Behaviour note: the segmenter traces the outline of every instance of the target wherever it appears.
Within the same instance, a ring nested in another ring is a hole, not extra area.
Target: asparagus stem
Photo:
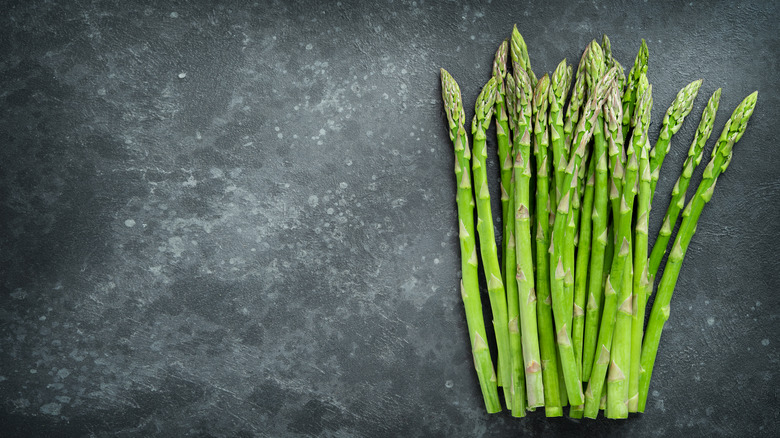
[[[563,155],[567,161],[567,165],[570,158],[572,145],[575,141],[575,131],[579,121],[579,114],[586,97],[586,79],[585,68],[588,62],[588,58],[590,49],[590,44],[584,51],[577,68],[576,78],[573,85],[572,92],[566,112],[564,127],[564,146]],[[564,191],[568,189],[562,181],[558,191],[559,192],[557,196],[559,203]]]
[[[617,78],[616,76],[617,85],[621,95],[622,95],[622,91],[625,84],[626,78],[623,66],[612,56],[611,47],[611,43],[607,35],[605,33],[602,38],[602,42],[601,46],[603,50],[606,67],[607,70],[613,67],[617,67]]]
[[[594,133],[594,143],[593,160],[596,164],[592,218],[592,234],[589,281],[587,286],[589,291],[587,304],[583,338],[583,352],[582,356],[583,376],[584,382],[589,379],[596,350],[597,333],[600,321],[603,296],[603,278],[606,247],[609,241],[607,228],[609,211],[607,206],[608,198],[608,167],[606,137],[616,151],[620,146],[614,144],[619,135],[622,108],[620,102],[620,92],[617,86],[613,86],[605,103],[603,114],[599,119],[603,128],[597,127]]]
[[[618,251],[614,254],[609,276],[606,280],[604,306],[597,343],[597,354],[593,364],[586,394],[584,417],[595,418],[598,413],[598,407],[608,367],[610,371],[609,382],[616,380],[620,377],[621,369],[615,369],[614,362],[610,363],[613,338],[617,317],[617,309],[619,304],[623,313],[630,313],[631,307],[630,294],[628,298],[623,291],[624,276],[630,275],[630,266],[627,262],[630,251],[632,212],[638,168],[636,152],[631,142],[627,144],[628,164],[623,174],[623,190],[620,196],[619,216],[615,216],[615,247]],[[612,170],[619,170],[616,165]],[[608,396],[608,404],[612,402]]]
[[[649,144],[647,132],[650,117],[648,109],[647,114],[647,123],[636,127],[634,138],[639,149],[639,189],[636,202],[636,221],[634,241],[633,281],[631,287],[633,291],[631,327],[629,350],[628,396],[627,403],[628,412],[637,412],[638,404],[638,391],[641,345],[643,333],[646,301],[646,292],[650,281],[647,264],[648,250],[648,220],[651,208],[651,200],[652,194],[649,155]],[[646,93],[651,96],[651,86]],[[637,131],[642,132],[637,140]]]
[[[443,99],[449,127],[450,138],[454,145],[455,159],[455,173],[457,184],[457,198],[462,279],[461,284],[461,295],[464,305],[474,364],[487,412],[496,413],[502,409],[497,390],[496,377],[488,346],[479,291],[474,222],[474,203],[469,168],[470,152],[464,124],[465,120],[460,90],[458,85],[449,73],[442,69],[441,74]]]
[[[537,79],[531,67],[527,46],[516,25],[513,28],[510,41],[511,41],[511,51],[510,51],[513,64],[518,64],[526,73],[529,78],[529,82],[533,90],[537,85]]]
[[[585,154],[586,146],[592,134],[596,122],[607,93],[607,87],[615,77],[615,70],[610,70],[601,79],[597,85],[597,89],[584,109],[583,116],[578,123],[577,132],[577,146],[572,155],[567,166],[564,183],[569,189],[562,197],[557,209],[554,225],[551,245],[553,256],[550,263],[551,281],[551,291],[557,341],[568,396],[570,404],[577,406],[583,404],[582,384],[579,376],[570,335],[570,330],[566,320],[567,311],[565,305],[568,301],[564,295],[563,283],[565,274],[563,266],[563,252],[565,228],[567,221],[571,220],[569,214],[571,198],[576,184],[576,174]]]
[[[646,42],[642,39],[640,48],[635,59],[634,64],[626,80],[626,89],[623,95],[623,129],[624,141],[626,141],[630,132],[632,117],[633,119],[634,111],[639,96],[637,89],[641,75],[647,72],[649,52]]]
[[[548,252],[550,233],[549,229],[550,207],[550,162],[548,154],[549,144],[547,109],[551,92],[549,76],[545,75],[538,81],[533,100],[534,138],[534,153],[536,160],[536,218],[537,224],[535,238],[536,251],[535,258],[537,266],[549,266]],[[550,294],[549,271],[545,269],[536,269],[537,319],[544,391],[545,413],[546,417],[557,417],[563,414],[559,394],[558,376]]]
[[[551,204],[556,206],[562,192],[563,179],[568,159],[565,148],[563,108],[569,89],[571,81],[571,67],[567,66],[565,59],[560,62],[552,76],[551,83],[551,91],[549,97],[549,108],[550,140],[552,148],[552,166],[554,170],[554,177],[555,196],[551,198]]]
[[[682,172],[675,185],[672,194],[672,199],[667,210],[661,229],[653,246],[649,262],[649,274],[654,277],[657,273],[665,253],[673,229],[685,204],[685,197],[693,171],[699,164],[702,158],[704,147],[712,132],[721,94],[720,87],[711,96],[704,110],[693,141],[690,147]]]
[[[705,169],[701,181],[695,194],[685,208],[681,225],[676,237],[653,304],[642,348],[639,390],[639,412],[644,412],[651,377],[662,330],[670,314],[670,303],[683,260],[703,209],[712,197],[717,179],[727,168],[731,160],[734,146],[743,135],[749,119],[755,108],[757,97],[756,91],[745,98],[735,110],[727,122],[713,151],[711,160]]]
[[[630,362],[632,331],[633,299],[632,282],[630,277],[617,292],[617,301],[619,305],[614,330],[610,368],[608,377],[607,418],[628,418],[628,380],[630,376]],[[621,221],[618,227],[618,234],[631,243],[633,206],[637,190],[639,163],[642,154],[648,154],[645,149],[652,105],[652,87],[647,82],[646,76],[642,75],[637,90],[639,96],[634,118],[632,122],[633,128],[631,146],[632,152],[630,161],[627,167],[627,176],[621,206]],[[634,270],[630,257],[625,269]],[[645,236],[645,248],[643,258],[647,258],[646,241]],[[638,277],[642,272],[634,272]],[[628,215],[627,220],[623,215]]]
[[[506,385],[510,382],[511,358],[509,347],[507,309],[507,302],[504,287],[501,276],[497,253],[486,169],[487,150],[486,145],[486,132],[490,124],[493,113],[497,83],[495,78],[491,77],[479,95],[476,104],[472,127],[474,146],[474,153],[472,159],[472,168],[477,211],[477,221],[476,228],[478,233],[482,263],[487,285],[493,316],[493,321],[498,350],[498,370],[501,375],[499,381]]]
[[[532,408],[544,406],[544,390],[537,324],[536,295],[534,284],[533,256],[531,249],[530,198],[529,185],[531,174],[531,143],[532,89],[527,73],[520,65],[514,63],[513,67],[516,103],[515,107],[517,122],[513,143],[515,149],[514,174],[514,204],[515,238],[517,257],[516,279],[518,288],[520,321],[528,407]]]
[[[510,217],[509,196],[509,185],[512,173],[511,141],[508,117],[506,107],[506,93],[505,80],[507,73],[507,64],[508,43],[505,39],[496,51],[493,66],[493,75],[497,82],[497,92],[495,102],[495,116],[497,144],[497,150],[500,166],[500,181],[503,231],[502,236],[502,252],[501,265],[502,279],[508,284],[506,280],[506,264],[509,232],[508,227],[508,217]]]
[[[668,153],[670,146],[671,137],[678,132],[685,118],[690,112],[703,80],[698,80],[690,83],[680,90],[665,114],[657,142],[650,153],[650,165],[649,169],[651,174],[650,198],[650,202],[652,202],[661,167],[665,157]]]
[[[592,216],[595,193],[595,186],[596,160],[591,158],[590,162],[580,218],[579,239],[576,262],[572,330],[572,339],[575,355],[579,369],[579,374],[583,376],[582,371],[585,313],[588,279],[589,272],[588,268],[591,251],[592,223]],[[602,141],[603,143],[603,131],[597,122],[594,132],[601,132]],[[603,237],[606,238],[606,232]]]

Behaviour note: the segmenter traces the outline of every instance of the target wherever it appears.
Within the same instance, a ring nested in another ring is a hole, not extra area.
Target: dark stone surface
[[[777,133],[779,114],[777,2],[539,2],[523,5],[506,2],[389,1],[373,5],[342,2],[223,2],[223,6],[181,2],[7,2],[0,21],[0,419],[4,436],[187,436],[210,437],[295,436],[498,436],[580,434],[651,436],[769,436],[780,427],[777,236],[780,232]],[[521,420],[485,414],[472,368],[458,285],[459,267],[451,151],[440,100],[438,69],[445,66],[461,84],[468,110],[489,73],[494,50],[516,22],[527,39],[535,72],[551,71],[563,56],[575,62],[588,41],[608,33],[619,61],[630,66],[642,37],[648,40],[654,99],[652,142],[666,107],[680,87],[696,78],[706,79],[692,114],[676,138],[661,177],[650,227],[654,236],[706,99],[716,87],[724,87],[715,136],[742,97],[759,89],[759,104],[692,242],[659,353],[647,412],[623,422],[546,419],[538,412]]]

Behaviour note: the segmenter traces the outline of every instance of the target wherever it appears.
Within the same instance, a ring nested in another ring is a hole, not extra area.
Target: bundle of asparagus
[[[547,417],[561,416],[567,404],[572,418],[596,418],[603,409],[607,418],[627,418],[630,413],[644,411],[661,333],[670,313],[670,302],[683,260],[704,205],[711,199],[717,179],[730,163],[733,147],[743,134],[756,103],[757,92],[747,96],[733,112],[713,150],[700,185],[685,206],[687,188],[712,131],[721,91],[717,89],[706,105],[659,234],[651,251],[648,244],[648,221],[659,172],[674,136],[690,112],[702,81],[695,81],[683,87],[667,110],[654,146],[649,141],[652,89],[647,79],[648,49],[644,39],[628,76],[612,56],[609,38],[591,42],[584,51],[576,71],[563,60],[552,74],[537,79],[531,67],[526,45],[516,26],[508,41],[503,41],[496,52],[492,75],[477,98],[472,126],[473,149],[469,147],[460,88],[448,71],[441,69],[442,95],[454,150],[462,276],[461,288],[476,373],[489,414],[503,410],[498,390],[501,386],[505,405],[516,418],[543,406]],[[503,235],[500,257],[496,243],[487,169],[487,133],[494,115],[499,159]],[[683,217],[645,325],[646,307],[680,212]],[[487,285],[495,342],[486,335],[479,286],[480,265]],[[497,350],[496,368],[492,361],[490,344]]]

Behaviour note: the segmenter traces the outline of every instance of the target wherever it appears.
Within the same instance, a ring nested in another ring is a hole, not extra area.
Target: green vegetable
[[[474,364],[487,412],[494,413],[502,410],[497,390],[496,377],[488,346],[479,291],[474,220],[474,204],[469,167],[470,153],[468,140],[464,126],[465,118],[459,86],[448,72],[441,69],[442,94],[449,127],[449,134],[454,146],[455,156],[455,172],[457,187],[457,200],[462,277],[461,284],[461,294],[464,305]]]
[[[676,237],[656,295],[650,315],[642,347],[638,411],[644,413],[650,381],[662,331],[670,313],[670,304],[672,296],[688,246],[696,230],[697,223],[704,207],[711,199],[718,176],[726,170],[731,161],[734,146],[744,133],[757,101],[757,91],[745,98],[735,110],[727,122],[713,151],[711,160],[704,171],[702,179],[695,194],[685,208],[681,225]]]

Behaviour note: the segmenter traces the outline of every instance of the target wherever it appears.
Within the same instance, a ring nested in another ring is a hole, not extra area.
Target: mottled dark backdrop
[[[777,126],[780,116],[778,2],[480,2],[386,1],[371,5],[360,2],[172,2],[94,1],[70,2],[3,2],[0,24],[0,421],[3,436],[197,436],[201,437],[352,436],[507,436],[585,432],[617,436],[768,436],[780,426],[777,237],[780,232]],[[466,328],[458,291],[459,267],[451,151],[441,105],[438,69],[445,66],[461,84],[468,110],[489,73],[494,50],[516,22],[526,38],[535,72],[551,71],[564,56],[574,63],[589,40],[609,34],[617,59],[629,66],[643,37],[651,50],[649,78],[654,87],[653,142],[664,111],[679,88],[698,77],[706,79],[690,118],[676,138],[662,174],[650,227],[655,234],[707,95],[723,86],[715,137],[738,101],[759,89],[758,106],[691,244],[658,359],[647,412],[623,422],[548,420],[539,412],[521,420],[485,414],[470,359]]]

